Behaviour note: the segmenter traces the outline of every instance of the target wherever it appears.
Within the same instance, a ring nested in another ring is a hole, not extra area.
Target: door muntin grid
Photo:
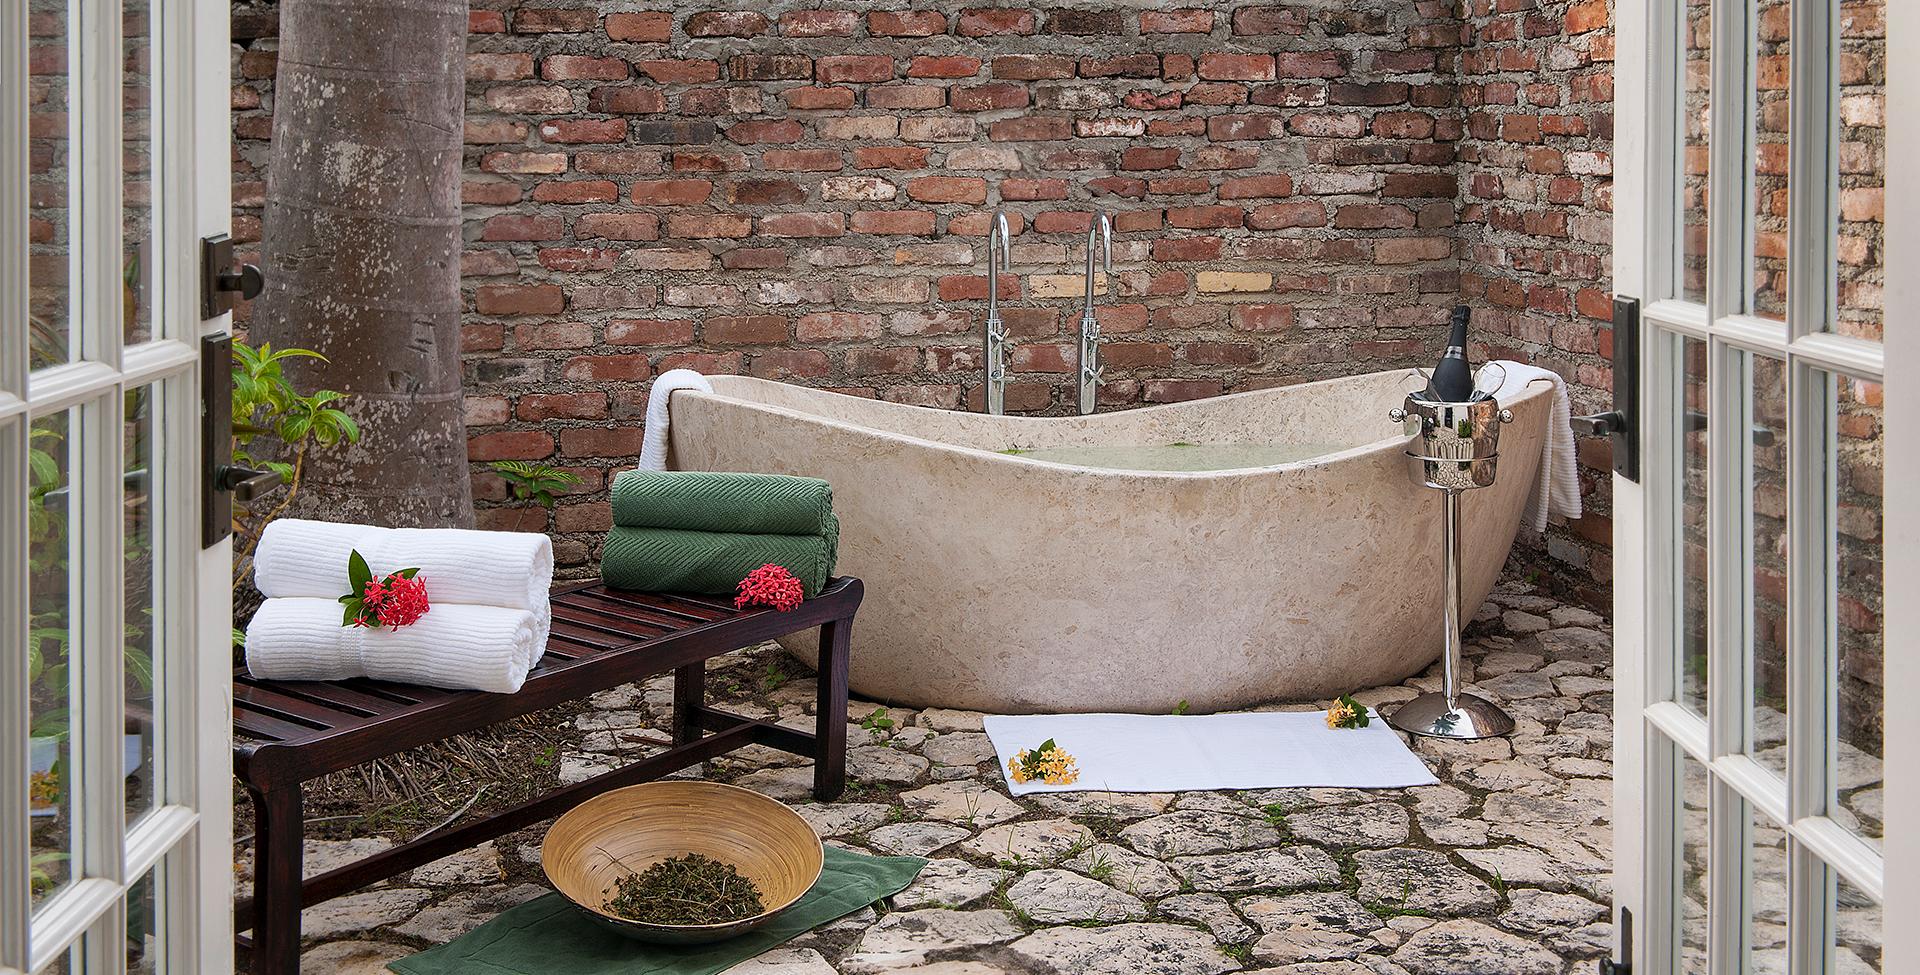
[[[1874,821],[1857,797],[1872,792],[1870,752],[1840,735],[1842,724],[1858,725],[1858,671],[1878,660],[1872,621],[1876,561],[1861,552],[1878,538],[1871,482],[1879,416],[1862,407],[1885,369],[1877,340],[1878,213],[1866,204],[1879,180],[1861,166],[1881,145],[1859,76],[1836,74],[1839,49],[1856,52],[1878,36],[1854,21],[1835,22],[1833,6],[1804,0],[1721,0],[1712,4],[1703,52],[1700,10],[1692,3],[1650,31],[1652,94],[1648,126],[1655,155],[1675,158],[1678,177],[1651,177],[1650,225],[1672,252],[1648,264],[1658,295],[1646,313],[1648,616],[1646,823],[1676,829],[1689,808],[1680,768],[1705,775],[1710,839],[1706,859],[1690,865],[1676,836],[1651,845],[1645,867],[1656,942],[1651,957],[1678,966],[1695,940],[1712,944],[1709,971],[1730,974],[1759,959],[1783,958],[1793,973],[1826,972],[1842,951],[1877,964],[1859,919],[1879,896],[1884,873]],[[1756,862],[1772,877],[1786,864],[1780,944],[1754,918]],[[1704,933],[1689,926],[1682,890],[1717,894]],[[1688,418],[1688,409],[1704,412],[1704,446]],[[1711,61],[1709,93],[1698,90],[1702,60]],[[1707,456],[1704,487],[1691,459]],[[1704,126],[1714,130],[1704,153],[1697,142]],[[1842,668],[1843,647],[1864,664]],[[1708,879],[1688,888],[1689,869]],[[1698,122],[1703,101],[1712,124]],[[1697,514],[1707,508],[1704,540]]]
[[[65,586],[64,655],[64,675],[55,682],[68,699],[60,789],[69,811],[59,886],[36,898],[30,884],[0,883],[0,970],[54,970],[69,964],[111,974],[129,963],[129,922],[149,919],[133,957],[192,972],[198,895],[194,745],[198,706],[193,655],[196,556],[192,465],[197,417],[194,344],[202,325],[192,303],[191,266],[167,258],[189,253],[197,186],[187,108],[221,103],[192,92],[191,4],[139,0],[29,0],[0,12],[0,299],[0,435],[0,560],[27,565],[34,519],[57,509],[64,519]],[[29,669],[25,648],[52,650],[60,640],[28,630],[35,594],[47,584],[15,571],[0,588],[0,618],[8,622],[0,688],[6,747],[0,757],[0,865],[10,877],[27,877],[38,844],[28,791],[35,763],[27,713],[45,668]],[[58,483],[32,487],[40,460],[52,460]],[[30,431],[57,427],[37,439],[47,457],[35,457]],[[144,731],[128,742],[129,704]],[[131,794],[126,776],[130,761],[140,768]],[[126,567],[140,564],[144,585]],[[179,906],[155,910],[156,898]]]

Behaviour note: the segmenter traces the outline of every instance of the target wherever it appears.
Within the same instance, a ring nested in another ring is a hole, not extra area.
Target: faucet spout
[[[1111,222],[1105,212],[1096,212],[1089,226],[1086,244],[1085,287],[1083,313],[1080,325],[1078,376],[1078,405],[1080,415],[1093,413],[1097,405],[1097,389],[1102,370],[1099,360],[1100,329],[1095,307],[1096,253],[1105,276],[1106,290],[1110,292],[1112,287]]]
[[[1004,413],[1004,396],[1006,383],[1005,352],[1009,344],[998,309],[999,273],[1001,266],[1010,266],[1010,234],[1008,222],[1003,212],[995,212],[988,237],[987,270],[988,305],[984,330],[985,407],[988,414],[997,415]]]

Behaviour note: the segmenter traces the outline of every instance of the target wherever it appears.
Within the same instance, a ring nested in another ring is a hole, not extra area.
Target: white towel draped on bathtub
[[[1034,781],[1007,784],[1012,794],[1077,791],[1145,792],[1300,787],[1396,788],[1436,783],[1432,772],[1376,714],[1369,728],[1329,730],[1323,711],[1238,713],[1186,716],[1123,714],[987,716],[983,724],[996,752],[1002,776],[1006,778],[1008,763],[1020,750],[1035,748],[1049,739],[1075,758],[1080,773],[1075,784],[1056,786]]]
[[[253,677],[270,680],[340,680],[362,676],[394,682],[512,694],[521,688],[541,645],[533,612],[524,609],[458,604],[436,604],[415,623],[396,629],[341,626],[343,608],[335,599],[295,597],[266,599],[248,626],[245,644],[247,667]]]
[[[1565,379],[1556,372],[1540,367],[1508,360],[1497,360],[1483,365],[1482,369],[1497,367],[1504,370],[1504,379],[1494,395],[1503,405],[1522,394],[1533,381],[1550,381],[1554,386],[1553,400],[1536,482],[1530,492],[1522,521],[1522,527],[1535,536],[1544,532],[1550,515],[1576,520],[1583,513],[1577,470],[1569,393]]]
[[[537,635],[531,667],[544,653],[551,617],[549,597],[555,567],[551,539],[543,533],[437,529],[393,529],[364,525],[281,518],[268,525],[255,552],[255,586],[268,598],[307,597],[334,600],[350,591],[347,565],[351,551],[359,551],[377,576],[417,566],[432,608],[424,619],[434,618],[443,604],[469,604],[527,610],[533,615]]]
[[[673,369],[659,376],[650,389],[646,413],[642,447],[637,466],[641,471],[665,471],[667,459],[670,403],[672,392],[687,388],[711,394],[712,388],[707,378],[692,369]]]

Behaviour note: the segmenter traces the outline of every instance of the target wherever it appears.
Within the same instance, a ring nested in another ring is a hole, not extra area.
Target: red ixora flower
[[[430,608],[425,585],[419,578],[396,575],[380,580],[369,580],[363,593],[363,607],[375,615],[382,625],[393,628],[409,625],[419,620]]]
[[[804,597],[803,585],[789,570],[777,564],[768,563],[749,573],[739,585],[735,605],[742,609],[752,605],[764,605],[781,612],[789,611],[799,606]]]

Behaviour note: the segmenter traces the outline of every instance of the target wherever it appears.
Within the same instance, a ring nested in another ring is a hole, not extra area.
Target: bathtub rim
[[[715,392],[683,388],[674,390],[672,397],[682,395],[734,404],[834,429],[980,460],[1025,465],[1046,471],[1071,471],[1080,476],[1100,476],[1177,481],[1279,473],[1316,468],[1403,447],[1410,437],[1402,433],[1281,464],[1191,471],[1173,471],[1080,465],[968,446],[852,422],[786,406]],[[1075,420],[1098,424],[1122,415],[1179,412],[1196,404],[1302,391],[1317,386],[1396,374],[1415,379],[1418,371],[1391,369],[1281,386],[1235,392],[1199,399],[1081,415],[1055,416],[995,415],[892,402],[757,377],[733,375],[710,377],[729,383],[785,387],[824,397],[842,397],[903,415],[910,410],[960,414],[1018,426],[1029,426]],[[1508,408],[1551,391],[1552,382],[1538,378],[1529,383],[1525,393],[1502,407]]]

